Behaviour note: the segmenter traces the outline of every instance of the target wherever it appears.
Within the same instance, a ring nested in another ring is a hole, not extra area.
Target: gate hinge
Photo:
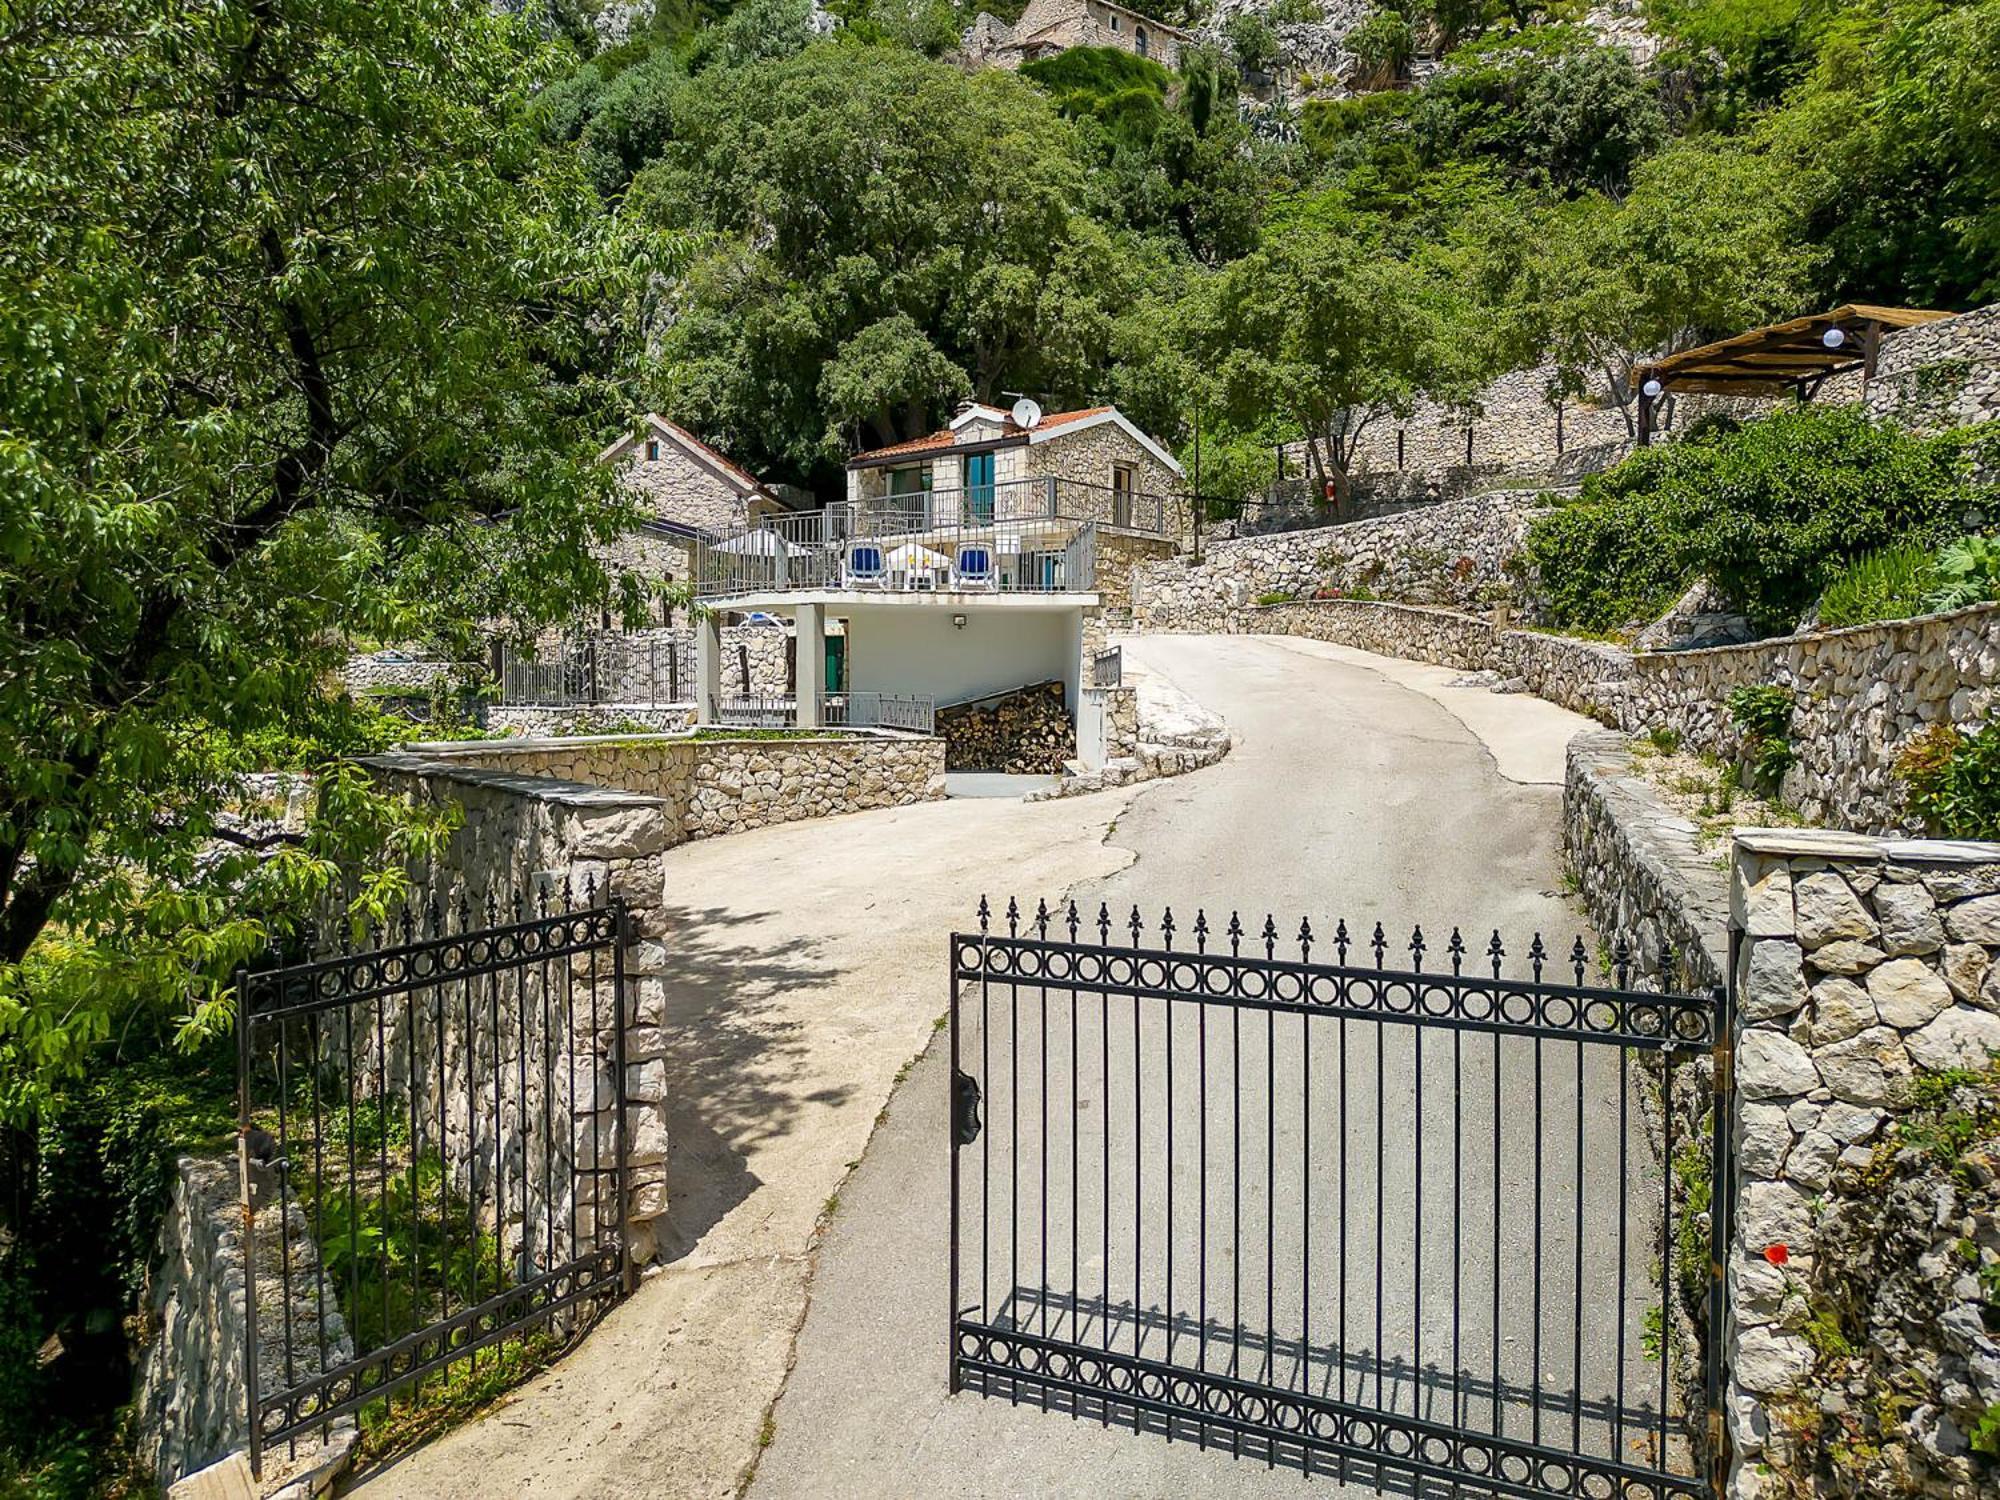
[[[968,1146],[976,1141],[982,1128],[979,1110],[982,1096],[977,1081],[961,1070],[953,1074],[952,1117],[952,1130],[954,1143],[959,1146]]]

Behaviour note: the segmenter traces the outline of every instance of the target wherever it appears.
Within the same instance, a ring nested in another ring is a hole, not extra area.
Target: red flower
[[[1775,1243],[1765,1248],[1764,1256],[1768,1262],[1775,1266],[1782,1267],[1788,1263],[1789,1255],[1788,1247],[1783,1243]]]

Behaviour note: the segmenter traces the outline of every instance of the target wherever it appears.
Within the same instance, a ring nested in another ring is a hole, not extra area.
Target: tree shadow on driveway
[[[666,956],[661,1020],[666,1059],[669,1203],[659,1230],[660,1259],[667,1264],[685,1257],[710,1229],[762,1184],[746,1160],[758,1147],[796,1129],[809,1113],[846,1102],[854,1090],[847,1083],[804,1090],[794,1085],[808,1071],[809,1047],[800,1021],[784,1013],[783,999],[830,986],[842,971],[828,962],[819,940],[791,938],[780,948],[745,931],[770,921],[772,912],[667,904],[657,914]]]

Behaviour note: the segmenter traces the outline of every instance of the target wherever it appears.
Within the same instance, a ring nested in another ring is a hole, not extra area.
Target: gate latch
[[[959,1146],[968,1146],[975,1142],[982,1129],[980,1115],[981,1092],[976,1079],[961,1071],[955,1071],[953,1077],[952,1114],[952,1128],[954,1143]]]

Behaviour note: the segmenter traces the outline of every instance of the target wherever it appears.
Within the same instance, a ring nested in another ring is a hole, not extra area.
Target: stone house
[[[694,547],[699,537],[719,535],[757,524],[769,516],[787,514],[794,507],[776,488],[768,486],[683,427],[656,413],[647,413],[639,429],[611,444],[598,455],[598,462],[618,466],[621,482],[638,497],[644,514],[638,526],[615,541],[597,548],[597,557],[611,573],[631,572],[673,583],[692,576]]]
[[[1169,451],[1111,405],[1041,415],[1031,428],[1020,426],[1008,410],[968,401],[947,427],[919,438],[855,454],[847,462],[847,499],[851,507],[894,498],[925,496],[932,512],[965,507],[988,516],[1033,508],[1074,521],[1182,538],[1191,530],[1184,471]]]
[[[1030,0],[1018,21],[1011,26],[982,11],[966,34],[963,47],[970,61],[1012,69],[1025,62],[1054,56],[1073,47],[1114,47],[1153,60],[1169,70],[1178,68],[1183,50],[1193,40],[1187,32],[1110,0]]]

